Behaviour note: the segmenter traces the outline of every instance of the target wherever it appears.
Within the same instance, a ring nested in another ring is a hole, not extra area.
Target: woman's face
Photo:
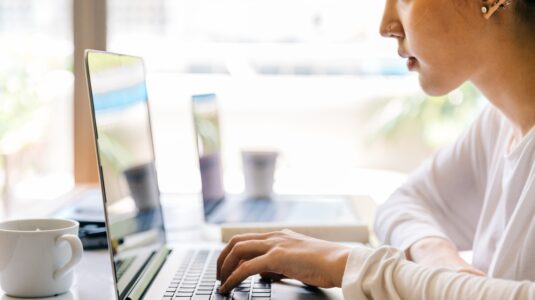
[[[482,59],[478,53],[483,53],[481,48],[483,44],[481,40],[484,26],[483,17],[479,11],[478,0],[387,0],[380,30],[383,36],[395,38],[398,42],[398,54],[406,59],[409,70],[418,72],[421,86],[429,95],[441,95],[453,90],[476,73]]]

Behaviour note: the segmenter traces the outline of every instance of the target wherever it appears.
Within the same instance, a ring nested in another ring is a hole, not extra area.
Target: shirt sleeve
[[[369,299],[405,299],[416,300],[423,299],[452,300],[464,299],[479,300],[494,300],[498,299],[511,300],[519,299],[528,300],[535,300],[535,283],[527,281],[515,281],[492,278],[451,271],[451,270],[420,265],[407,261],[401,251],[390,247],[382,247],[374,250],[367,248],[356,248],[351,252],[346,265],[342,286],[344,298],[348,300]]]
[[[483,202],[487,167],[487,151],[491,144],[487,137],[493,138],[493,132],[498,130],[494,114],[491,109],[487,107],[465,133],[453,144],[441,150],[430,160],[425,163],[415,172],[410,176],[406,183],[396,190],[384,204],[378,208],[375,221],[375,231],[379,239],[384,243],[405,250],[418,240],[425,237],[434,236],[442,237],[450,240],[461,250],[467,250],[471,248]]]

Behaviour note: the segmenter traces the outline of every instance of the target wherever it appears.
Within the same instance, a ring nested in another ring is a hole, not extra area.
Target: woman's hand
[[[286,277],[296,279],[306,284],[325,288],[334,287],[340,287],[347,259],[350,252],[350,248],[333,243],[308,237],[289,230],[259,234],[247,234],[234,236],[220,255],[217,262],[217,278],[223,282],[219,290],[223,293],[229,292],[232,288],[251,275],[260,274],[267,274],[273,277]]]
[[[420,240],[413,244],[406,252],[407,258],[419,264],[447,268],[455,271],[469,273],[474,275],[485,276],[485,273],[477,269],[462,259],[459,254],[455,246],[449,241],[445,239],[437,237],[429,237]]]

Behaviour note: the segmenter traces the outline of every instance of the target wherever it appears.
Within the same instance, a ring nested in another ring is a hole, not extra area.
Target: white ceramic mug
[[[278,153],[277,151],[263,150],[244,150],[242,153],[243,175],[244,175],[245,191],[246,196],[250,198],[271,198],[273,191],[274,175]]]
[[[56,219],[26,219],[0,222],[0,284],[3,290],[7,295],[17,297],[44,297],[57,295],[67,292],[73,283],[73,267],[81,261],[83,250],[82,244],[78,236],[78,222],[72,220]]]

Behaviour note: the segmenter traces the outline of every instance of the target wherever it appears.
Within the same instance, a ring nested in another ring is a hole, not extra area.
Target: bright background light
[[[199,192],[200,186],[189,100],[194,93],[217,93],[221,114],[226,188],[233,193],[242,191],[240,150],[246,148],[274,148],[281,152],[276,177],[276,190],[280,192],[338,194],[373,194],[379,202],[412,170],[439,147],[454,140],[481,107],[481,97],[470,84],[464,86],[445,97],[428,97],[422,94],[416,76],[406,71],[405,62],[397,56],[396,43],[378,36],[384,1],[340,0],[108,0],[108,50],[142,56],[146,59],[153,126],[162,190],[172,192]],[[42,198],[53,198],[73,187],[73,73],[72,0],[0,0],[0,154],[9,154],[14,196],[20,205]],[[5,172],[0,168],[1,183]]]

